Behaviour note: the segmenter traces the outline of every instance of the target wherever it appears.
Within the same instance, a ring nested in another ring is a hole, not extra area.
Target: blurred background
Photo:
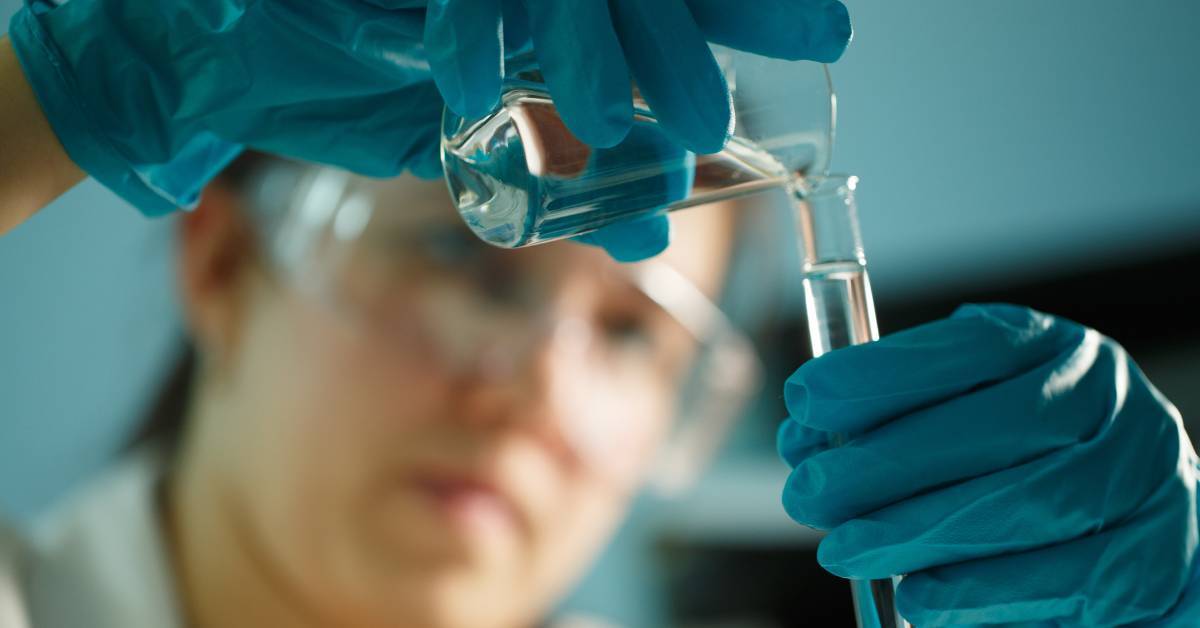
[[[1200,294],[1200,81],[1200,2],[1180,0],[1135,3],[1124,0],[1012,0],[1000,2],[849,0],[857,39],[833,72],[841,103],[835,169],[860,175],[861,218],[884,333],[947,315],[962,301],[1010,301],[1073,318],[1120,340],[1200,434],[1200,322],[1189,306]],[[146,220],[94,183],[84,183],[0,242],[0,511],[26,520],[103,465],[129,432],[168,361],[180,329],[170,283],[171,220]],[[851,625],[846,586],[814,565],[816,534],[787,522],[777,502],[785,471],[773,449],[774,429],[783,413],[779,384],[807,355],[802,311],[780,313],[759,334],[765,346],[795,348],[766,355],[773,379],[695,493],[667,505],[647,499],[564,609],[599,613],[630,625]],[[0,15],[6,23],[19,0],[0,0]],[[797,596],[815,603],[796,609]]]

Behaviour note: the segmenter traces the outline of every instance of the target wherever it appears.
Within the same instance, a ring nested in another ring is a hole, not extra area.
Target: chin
[[[414,628],[504,628],[534,625],[542,610],[528,576],[527,549],[510,534],[464,528],[444,521],[415,500],[401,498],[375,504],[368,516],[357,519],[353,530],[339,538],[342,572],[350,571],[353,575],[338,578],[356,606],[366,611],[358,615],[378,619],[359,623],[371,626]]]
[[[446,569],[441,572],[423,573],[415,571],[390,578],[387,585],[376,588],[373,595],[361,596],[369,609],[363,616],[376,618],[363,623],[370,626],[405,628],[517,628],[536,624],[536,613],[525,610],[520,597],[529,593],[514,585],[512,581],[502,582],[485,580],[481,575],[465,569],[455,570]]]
[[[517,528],[502,517],[487,511],[446,505],[414,491],[398,491],[375,500],[357,524],[358,552],[373,563],[383,562],[386,571],[415,572],[429,576],[441,574],[487,574],[502,581],[520,575],[521,566],[530,549]]]

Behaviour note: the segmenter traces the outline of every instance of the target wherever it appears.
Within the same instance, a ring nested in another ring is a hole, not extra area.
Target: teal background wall
[[[1042,272],[1056,273],[1146,254],[1157,248],[1178,249],[1200,241],[1200,36],[1200,4],[1191,0],[1003,0],[923,0],[919,2],[849,0],[857,38],[834,72],[842,109],[835,167],[861,175],[862,224],[878,292],[883,298],[944,287],[945,283],[1011,282]]]
[[[860,195],[863,227],[877,292],[882,299],[901,300],[962,285],[1002,285],[1196,247],[1200,235],[1200,4],[1194,0],[920,0],[849,0],[857,31],[855,43],[834,72],[840,99],[840,126],[835,167],[863,177]],[[36,512],[104,463],[145,400],[178,331],[169,271],[171,220],[146,220],[94,183],[85,183],[0,241],[0,511],[23,517]],[[645,582],[632,577],[639,569],[637,530],[629,530],[575,602],[583,607],[619,608],[623,619],[642,624],[653,615]],[[8,18],[20,3],[0,0],[0,17]],[[776,507],[767,490],[755,506],[765,512]]]

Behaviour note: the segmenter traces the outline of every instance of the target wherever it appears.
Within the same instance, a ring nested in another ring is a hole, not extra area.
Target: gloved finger
[[[435,87],[427,81],[387,93],[306,103],[263,111],[260,116],[237,116],[222,126],[222,130],[258,149],[300,159],[338,166],[367,176],[384,177],[395,176],[407,168],[420,168],[428,174],[433,152],[439,146],[442,103]],[[283,139],[271,129],[289,128],[289,134]]]
[[[1119,527],[1066,543],[1029,551],[942,566],[905,576],[897,587],[897,606],[902,615],[916,626],[929,627],[1045,621],[1057,626],[1117,626],[1159,618],[1168,612],[1180,597],[1188,581],[1190,560],[1183,560],[1176,554],[1194,543],[1194,531],[1189,531],[1186,517],[1178,517],[1173,521],[1155,519],[1161,525],[1135,532]],[[1138,526],[1136,519],[1125,526]]]
[[[846,7],[837,0],[769,0],[756,3],[752,11],[731,7],[728,0],[686,0],[695,20],[709,41],[740,50],[769,57],[793,60],[806,59],[830,64],[841,57],[852,37],[851,21]]]
[[[501,8],[502,14],[503,40],[503,49],[506,57],[523,50],[531,43],[530,24],[528,13],[525,9],[524,0],[502,0]]]
[[[1086,330],[1082,326],[1014,305],[961,306],[951,317],[885,337],[881,341],[839,349],[805,363],[787,379],[784,396],[791,418],[811,427],[834,433],[857,434],[910,411],[966,393],[972,389],[1009,378],[1045,362],[1057,353],[1077,343]]]
[[[790,420],[784,420],[778,428],[776,441],[778,454],[790,467],[795,467],[814,455],[829,448],[831,444],[829,433],[812,429]]]
[[[591,233],[573,238],[578,242],[602,247],[618,262],[634,262],[653,257],[667,248],[670,242],[670,226],[666,215],[656,215],[635,220],[618,222]]]
[[[1088,331],[1076,347],[1048,356],[1046,360],[1011,379],[908,414],[839,446],[805,459],[792,473],[786,488],[792,508],[806,519],[835,525],[928,490],[1021,464],[1060,449],[1076,445],[1095,435],[1111,416],[1113,395],[1128,372],[1127,358],[1121,348],[1094,331]]]
[[[480,117],[493,109],[498,103],[502,74],[502,37],[500,0],[429,0],[426,16],[424,44],[435,82],[447,106],[459,115],[468,118]]]
[[[606,0],[525,0],[535,52],[549,91],[561,116],[573,133],[584,142],[594,147],[611,147],[623,140],[632,124],[632,103],[631,80],[620,43],[615,32]]]
[[[651,3],[640,0],[610,0],[613,22],[631,73],[642,95],[663,128],[687,148],[701,154],[715,153],[722,149],[732,130],[732,105],[726,81],[703,36],[682,0],[657,0]]]
[[[1118,525],[1141,513],[1175,519],[1188,525],[1196,497],[1195,456],[1176,422],[1159,408],[1149,389],[1131,387],[1127,398],[1111,401],[1137,419],[1109,421],[1087,440],[1014,467],[920,494],[838,525],[822,540],[817,557],[830,572],[850,577],[874,578],[917,571],[933,566],[954,563],[1060,543]]]

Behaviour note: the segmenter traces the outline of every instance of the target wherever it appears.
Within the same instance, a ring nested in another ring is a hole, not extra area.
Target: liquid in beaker
[[[667,136],[643,102],[635,109],[634,124],[624,142],[610,148],[588,148],[567,131],[547,94],[529,91],[508,92],[504,106],[482,119],[469,124],[459,118],[446,123],[460,127],[444,141],[443,161],[452,196],[463,219],[477,235],[493,245],[510,248],[581,235],[612,222],[742,196],[773,187],[787,186],[791,176],[771,154],[748,143],[744,138],[732,137],[722,152],[699,156],[679,146]]]
[[[665,132],[635,86],[631,86],[633,122],[625,141],[611,148],[592,148],[575,138],[559,116],[532,54],[507,58],[500,104],[481,118],[465,119],[446,109],[442,126],[442,159],[451,196],[468,226],[485,241],[507,249],[580,235],[617,221],[738,197],[787,184],[793,176],[820,176],[827,173],[836,122],[836,102],[828,69],[819,63],[773,59],[713,45],[732,98],[733,116],[732,136],[720,153],[700,156],[684,149]]]

